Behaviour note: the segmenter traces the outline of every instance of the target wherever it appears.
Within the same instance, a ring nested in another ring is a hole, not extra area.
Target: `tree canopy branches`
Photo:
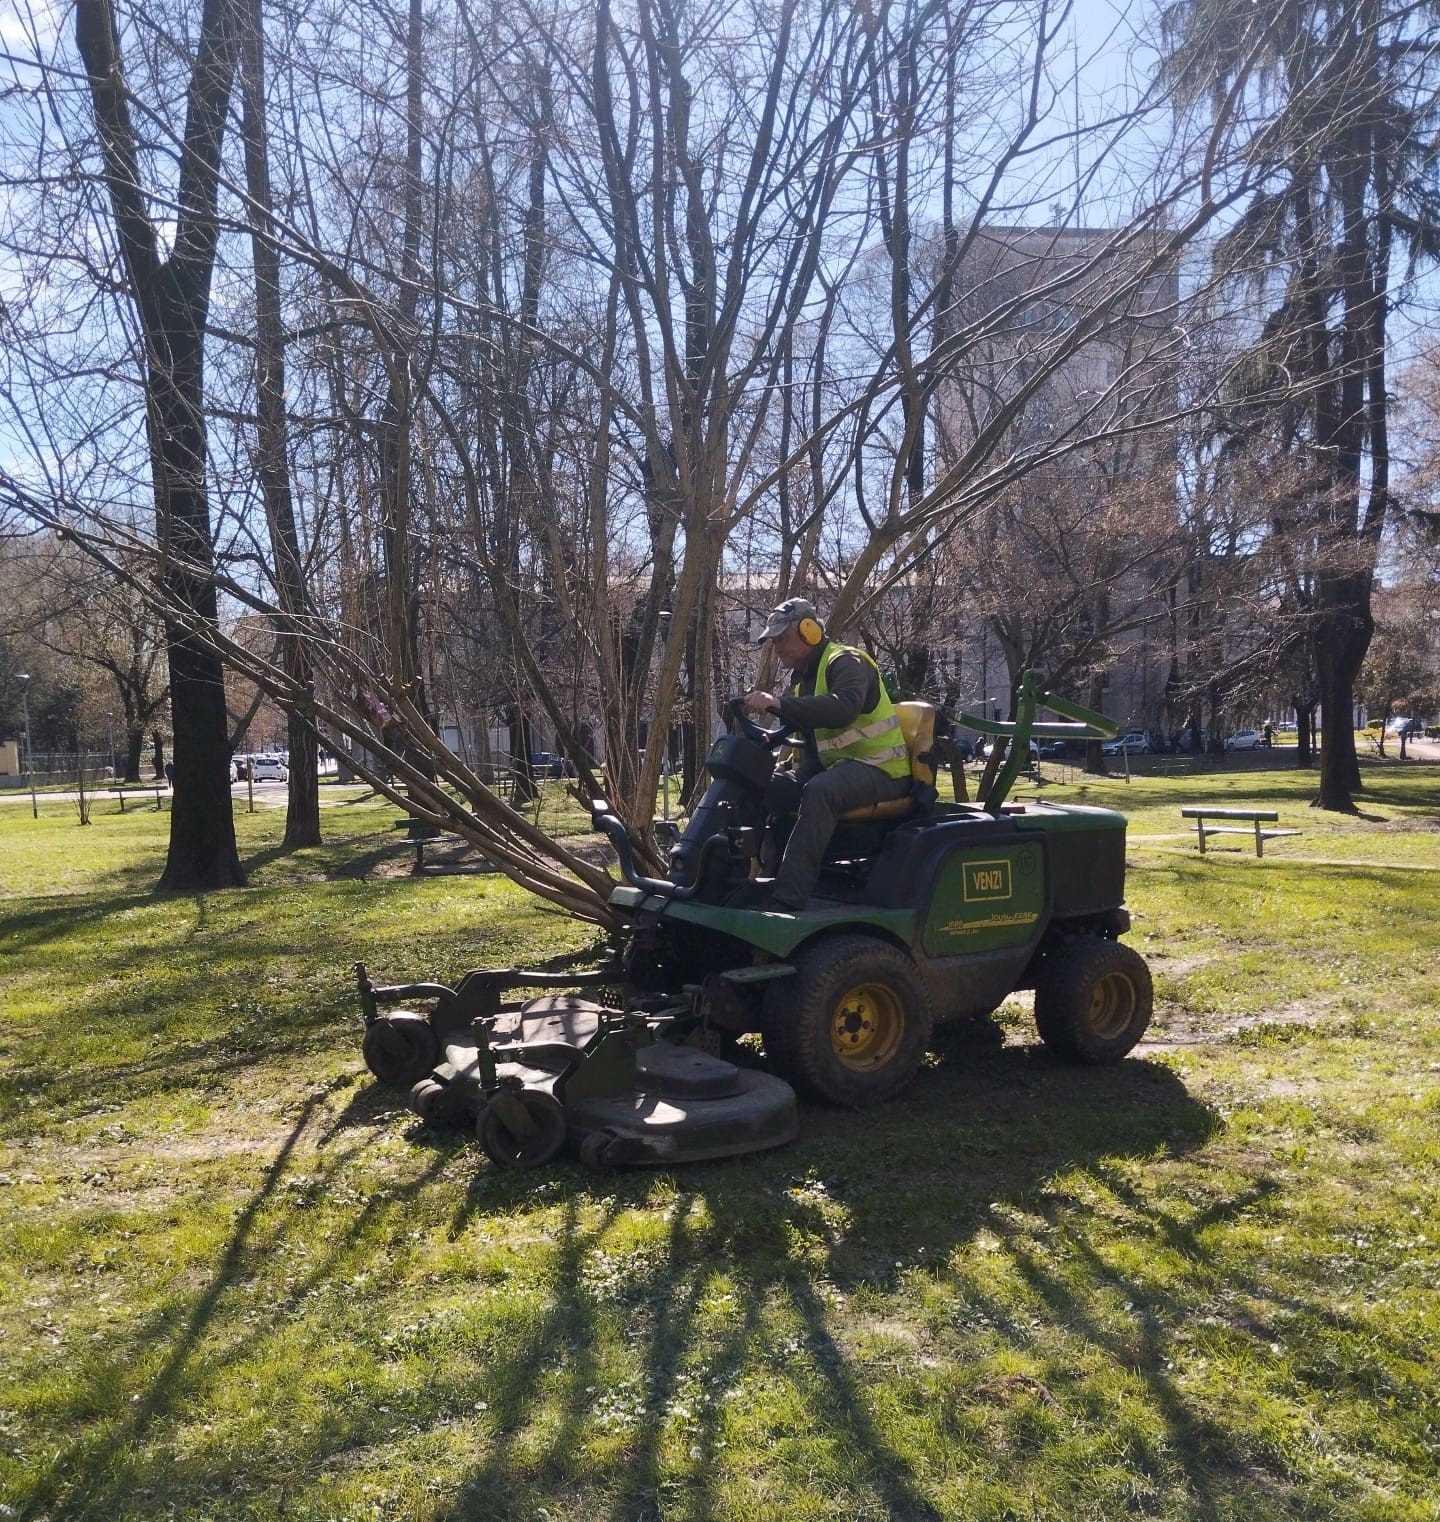
[[[358,767],[419,817],[451,823],[537,892],[602,919],[605,872],[532,829],[491,784],[498,755],[528,778],[537,735],[572,757],[581,796],[608,795],[638,830],[647,825],[673,729],[690,787],[756,613],[797,587],[823,595],[833,628],[879,643],[914,586],[981,615],[1014,663],[1048,655],[1085,682],[1144,626],[1220,616],[1206,531],[1242,453],[1305,454],[1249,530],[1291,547],[1284,597],[1326,638],[1362,625],[1364,568],[1298,549],[1301,498],[1318,546],[1372,537],[1385,511],[1382,311],[1394,238],[1421,257],[1434,241],[1422,8],[1168,6],[1170,52],[1147,91],[1081,119],[1065,73],[1074,18],[1054,3],[604,0],[579,8],[532,0],[389,0],[360,12],[323,0],[278,9],[250,0],[134,7],[88,0],[75,8],[74,54],[32,17],[32,55],[9,62],[25,91],[0,144],[15,195],[0,241],[14,291],[3,320],[24,351],[6,362],[10,497],[127,575],[148,555],[152,601],[168,622],[176,704],[199,714],[223,664],[264,687],[309,724],[348,740]],[[1025,598],[1046,577],[1064,588],[1059,626]],[[273,661],[236,630],[259,617],[280,642]],[[1334,505],[1363,477],[1369,496],[1346,520]]]

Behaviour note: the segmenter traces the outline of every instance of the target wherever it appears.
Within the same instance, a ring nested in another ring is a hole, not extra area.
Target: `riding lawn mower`
[[[798,1134],[797,1095],[852,1108],[892,1099],[915,1077],[937,1025],[987,1016],[1017,989],[1032,989],[1039,1038],[1063,1060],[1114,1063],[1131,1051],[1148,1026],[1153,996],[1146,962],[1119,938],[1130,928],[1124,901],[1125,818],[1097,807],[1008,800],[1033,739],[1101,739],[1116,733],[1110,720],[1044,690],[1032,673],[1023,679],[1013,722],[961,715],[962,725],[1007,741],[1007,756],[980,805],[937,798],[935,710],[925,703],[896,704],[912,765],[911,795],[841,816],[816,891],[798,914],[764,907],[765,868],[777,857],[778,750],[804,736],[760,728],[736,701],[707,761],[709,783],[659,878],[640,873],[628,829],[602,798],[592,802],[592,823],[613,845],[623,880],[609,899],[621,922],[604,965],[577,974],[504,969],[472,970],[456,982],[377,986],[357,963],[367,1066],[380,1081],[409,1090],[411,1107],[429,1124],[473,1124],[486,1154],[504,1166],[541,1166],[570,1142],[589,1167],[712,1159],[778,1146]],[[764,1066],[741,1037],[759,1033]],[[1060,718],[1035,722],[1042,707]]]

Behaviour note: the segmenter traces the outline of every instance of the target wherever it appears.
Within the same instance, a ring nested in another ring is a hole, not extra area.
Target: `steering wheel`
[[[809,732],[803,726],[782,724],[779,728],[771,730],[760,725],[746,710],[743,697],[736,696],[728,700],[727,711],[735,729],[745,737],[772,750],[777,750],[787,742],[804,741]]]

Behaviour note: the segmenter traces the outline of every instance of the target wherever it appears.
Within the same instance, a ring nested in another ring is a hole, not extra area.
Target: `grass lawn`
[[[279,811],[236,812],[250,888],[200,896],[155,895],[169,815],[99,800],[88,828],[60,801],[0,807],[0,1518],[217,1519],[778,1519],[1386,1519],[1440,1519],[1440,1190],[1440,767],[1371,767],[1359,819],[1307,810],[1314,779],[1279,770],[1046,782],[1044,796],[1120,806],[1130,814],[1131,939],[1152,963],[1159,1005],[1150,1038],[1116,1069],[1069,1070],[1037,1048],[1023,997],[961,1049],[933,1059],[902,1102],[858,1116],[804,1108],[800,1141],[763,1158],[593,1177],[568,1160],[529,1176],[497,1171],[466,1136],[430,1134],[362,1068],[350,963],[363,957],[378,980],[455,976],[469,965],[556,962],[593,951],[591,934],[491,876],[386,876],[408,858],[389,807],[337,790],[320,850],[281,853]],[[1301,833],[1254,848],[1224,836],[1200,859],[1179,805],[1216,800],[1277,809]]]

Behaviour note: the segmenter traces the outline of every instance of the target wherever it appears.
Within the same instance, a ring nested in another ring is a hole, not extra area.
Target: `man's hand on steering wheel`
[[[727,699],[727,707],[733,724],[739,732],[772,749],[779,749],[783,744],[803,742],[806,733],[802,727],[782,723],[773,728],[763,727],[752,715],[757,714],[775,716],[779,711],[779,699],[773,694],[761,689],[755,689],[740,697]]]

